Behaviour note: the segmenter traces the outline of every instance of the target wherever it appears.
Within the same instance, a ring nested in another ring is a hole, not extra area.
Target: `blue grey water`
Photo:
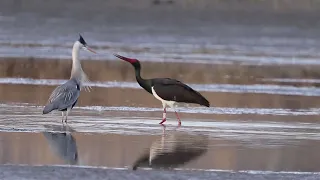
[[[232,63],[236,62],[244,64],[266,65],[271,64],[295,64],[306,65],[319,64],[319,26],[317,14],[308,13],[292,14],[280,13],[276,14],[261,13],[256,17],[253,12],[228,12],[215,12],[208,7],[196,10],[189,9],[185,10],[177,5],[153,5],[145,0],[143,5],[137,7],[132,4],[98,1],[92,2],[84,0],[80,3],[59,1],[55,3],[45,3],[41,1],[31,1],[29,5],[18,1],[14,3],[3,0],[3,4],[0,10],[0,56],[25,57],[25,56],[42,57],[70,58],[70,48],[78,33],[82,33],[89,44],[99,49],[99,55],[90,58],[114,60],[112,54],[116,52],[150,61],[169,61],[207,63]],[[86,5],[90,6],[89,10]],[[83,53],[87,58],[87,54]]]
[[[253,179],[319,179],[318,153],[320,138],[319,134],[320,124],[315,120],[320,113],[319,108],[302,109],[218,107],[204,108],[179,108],[180,113],[211,115],[212,119],[198,118],[184,118],[182,127],[176,131],[193,135],[199,133],[210,137],[209,156],[201,154],[199,160],[173,170],[151,170],[145,167],[133,172],[130,168],[131,161],[138,158],[138,151],[154,137],[161,137],[162,130],[158,125],[159,118],[146,113],[161,114],[161,108],[117,106],[79,106],[74,109],[69,125],[74,129],[74,138],[68,134],[54,134],[62,132],[54,130],[51,126],[61,126],[59,112],[44,116],[40,114],[42,106],[22,102],[15,104],[0,102],[0,140],[1,146],[0,157],[0,179],[173,179]],[[93,57],[83,52],[84,59],[115,60],[112,54],[117,53],[134,57],[147,61],[225,64],[276,65],[319,65],[320,33],[317,13],[288,14],[284,13],[274,14],[266,12],[234,12],[222,11],[216,12],[204,7],[192,9],[179,7],[179,3],[156,5],[143,0],[143,4],[120,1],[84,0],[79,2],[61,0],[51,1],[31,0],[27,2],[7,0],[0,0],[0,57],[71,58],[71,45],[78,37],[78,33],[82,34],[89,45],[93,46],[100,53]],[[316,87],[298,87],[287,85],[270,85],[266,84],[246,85],[222,84],[191,84],[195,89],[207,92],[247,93],[292,96],[298,95],[320,97],[320,90]],[[0,78],[0,84],[27,85],[58,85],[65,81],[57,79],[28,79],[23,78]],[[53,151],[58,145],[50,144],[50,140],[45,140],[41,134],[48,132],[60,142],[68,147],[68,142],[73,143],[71,150],[78,150],[73,146],[77,143],[79,155],[74,152]],[[129,82],[92,82],[91,86],[107,88],[125,88],[138,89],[138,84]],[[317,80],[281,79],[264,79],[265,81],[294,82],[317,82]],[[72,160],[79,158],[80,165],[72,166],[56,157],[66,157]],[[169,132],[174,130],[176,120],[170,118],[167,123]],[[300,116],[303,122],[286,120]],[[232,116],[227,120],[221,120],[220,116]],[[143,117],[132,116],[132,111]],[[225,158],[234,163],[226,164]],[[113,150],[119,143],[121,148]]]

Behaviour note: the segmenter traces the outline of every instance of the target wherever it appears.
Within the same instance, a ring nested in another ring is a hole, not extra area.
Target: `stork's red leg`
[[[178,125],[181,126],[181,121],[179,116],[177,112],[175,111],[176,116],[178,121]]]
[[[163,132],[162,136],[163,135],[164,137],[166,130],[166,126],[163,124],[161,124]]]
[[[163,124],[166,120],[166,107],[164,107],[163,118],[163,120],[158,124]]]

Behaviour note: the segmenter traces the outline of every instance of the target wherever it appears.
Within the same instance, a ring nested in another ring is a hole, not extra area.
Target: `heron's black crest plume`
[[[86,46],[87,43],[85,41],[81,35],[80,33],[79,35],[80,37],[78,41],[85,46]]]

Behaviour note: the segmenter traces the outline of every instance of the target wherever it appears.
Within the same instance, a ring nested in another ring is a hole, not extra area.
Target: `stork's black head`
[[[141,68],[139,60],[125,57],[123,56],[117,55],[119,54],[114,54],[114,56],[118,57],[118,58],[128,62],[133,65],[135,69],[140,69]]]
[[[80,36],[78,41],[84,46],[87,46],[87,44],[81,35],[80,33],[79,36]]]

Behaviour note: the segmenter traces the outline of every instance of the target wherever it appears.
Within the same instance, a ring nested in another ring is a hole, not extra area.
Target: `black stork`
[[[169,134],[163,135],[158,139],[152,142],[149,149],[142,154],[134,163],[132,167],[133,170],[137,170],[140,167],[149,167],[153,169],[169,169],[176,168],[196,159],[208,152],[209,139],[208,135],[196,134],[198,135],[192,135],[188,133],[175,132]]]
[[[125,57],[117,54],[113,54],[118,58],[128,62],[134,66],[136,79],[140,86],[155,97],[157,99],[161,101],[163,106],[163,120],[158,124],[163,124],[166,120],[166,107],[168,106],[172,108],[175,112],[180,127],[181,121],[178,114],[175,109],[175,103],[190,103],[197,104],[208,107],[211,106],[207,99],[203,97],[200,93],[196,91],[187,85],[177,80],[169,78],[161,78],[147,79],[143,79],[140,74],[141,70],[141,66],[139,60]]]

